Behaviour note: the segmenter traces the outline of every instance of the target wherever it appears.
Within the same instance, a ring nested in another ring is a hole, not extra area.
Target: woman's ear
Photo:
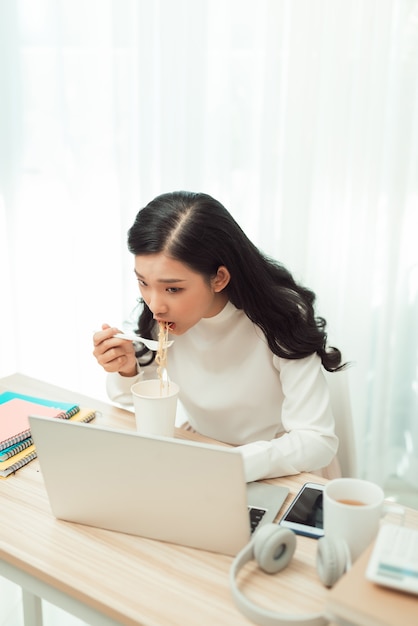
[[[230,274],[228,269],[224,266],[219,266],[215,277],[211,279],[211,283],[212,287],[215,292],[219,292],[223,290],[227,286],[230,281]]]

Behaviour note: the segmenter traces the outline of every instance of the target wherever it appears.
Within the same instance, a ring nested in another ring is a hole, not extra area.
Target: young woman
[[[138,322],[138,335],[157,338],[160,323],[168,323],[170,336],[175,342],[168,350],[167,374],[180,386],[180,399],[191,427],[203,435],[238,446],[243,456],[247,481],[308,471],[318,471],[333,462],[338,446],[324,370],[333,371],[342,367],[340,350],[327,347],[326,322],[314,313],[315,294],[295,282],[290,273],[280,264],[262,254],[248,238],[226,209],[215,199],[203,193],[175,192],[158,196],[138,213],[128,235],[128,248],[135,258],[135,272],[142,298],[142,306]],[[140,377],[156,378],[155,354],[144,347],[135,353],[133,343],[113,337],[120,330],[105,324],[94,336],[94,354],[101,366],[108,372],[107,388],[110,399],[122,403],[132,403],[130,388]]]

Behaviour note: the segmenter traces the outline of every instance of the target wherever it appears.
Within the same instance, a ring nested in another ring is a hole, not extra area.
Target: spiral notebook
[[[30,429],[28,417],[31,414],[41,415],[46,417],[50,417],[68,419],[74,415],[79,411],[79,405],[72,403],[66,403],[53,401],[8,391],[0,394],[0,451],[7,449],[25,440],[30,437]],[[20,452],[17,449],[15,453]]]
[[[0,478],[4,478],[10,475],[15,472],[19,469],[24,466],[37,457],[35,446],[32,444],[26,449],[18,453],[12,457],[3,462],[0,462]]]
[[[28,416],[32,414],[41,415],[45,417],[53,417],[55,418],[62,417],[66,414],[60,408],[56,408],[41,405],[18,398],[14,398],[0,405],[0,450],[6,448],[23,440],[30,436],[30,429]]]
[[[0,463],[6,461],[10,458],[14,456],[28,448],[33,444],[33,440],[31,436],[2,450],[0,450]]]
[[[31,435],[28,438],[1,451],[0,452],[0,479],[6,478],[37,457],[37,452]],[[90,408],[80,408],[76,413],[68,418],[69,422],[87,423],[93,420],[96,415],[96,411]]]
[[[16,398],[24,400],[45,406],[53,407],[59,409],[64,413],[64,417],[75,413],[78,409],[78,405],[73,403],[61,401],[52,400],[40,397],[24,394],[12,391],[7,391],[0,394],[0,404],[2,404]]]

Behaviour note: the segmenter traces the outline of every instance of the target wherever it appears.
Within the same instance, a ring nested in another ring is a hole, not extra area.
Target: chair
[[[337,455],[343,477],[358,477],[356,444],[349,389],[348,370],[343,370],[338,372],[329,372],[325,371],[325,376],[329,387],[331,404],[335,421],[335,431],[339,439],[339,447]]]

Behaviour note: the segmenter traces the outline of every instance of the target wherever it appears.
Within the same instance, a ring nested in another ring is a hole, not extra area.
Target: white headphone
[[[301,617],[285,614],[279,614],[256,605],[241,593],[237,584],[237,576],[240,569],[247,563],[254,558],[262,570],[271,574],[277,573],[286,567],[291,560],[296,548],[296,534],[291,530],[272,523],[258,528],[251,540],[240,552],[235,558],[230,569],[230,583],[234,601],[239,610],[249,619],[260,626],[290,625],[295,626],[323,626],[329,623],[329,618],[323,613],[311,614]],[[330,587],[351,567],[351,559],[347,544],[343,541],[332,540],[323,537],[318,540],[317,563],[317,570],[321,581],[326,587]]]

